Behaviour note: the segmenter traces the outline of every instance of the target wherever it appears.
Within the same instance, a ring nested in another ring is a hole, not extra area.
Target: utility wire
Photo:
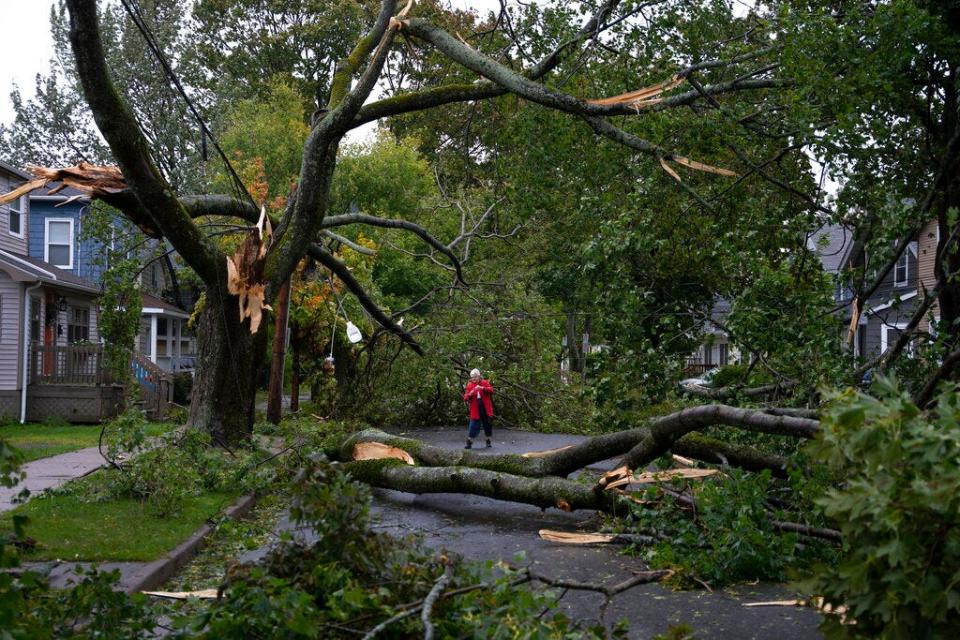
[[[187,94],[179,78],[164,54],[158,42],[146,22],[136,0],[120,0],[131,19],[142,35],[148,47],[161,65],[169,80],[186,104],[201,128],[202,146],[206,156],[206,139],[210,141],[225,165],[231,177],[235,191],[242,198],[246,198],[254,207],[258,206],[254,199],[239,176],[194,103]]]

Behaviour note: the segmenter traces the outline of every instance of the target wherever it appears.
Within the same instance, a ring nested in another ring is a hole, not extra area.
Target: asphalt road
[[[588,512],[567,513],[553,509],[542,511],[536,507],[459,494],[416,495],[380,489],[375,492],[374,517],[380,530],[421,534],[429,546],[454,552],[468,559],[503,561],[532,565],[541,573],[557,578],[613,584],[632,577],[632,571],[646,568],[640,560],[623,555],[615,547],[599,546],[582,547],[547,543],[537,535],[541,529],[596,531],[598,515]],[[777,584],[743,585],[711,593],[705,590],[678,592],[653,584],[636,587],[611,599],[602,621],[609,626],[624,618],[630,622],[630,638],[650,638],[676,624],[686,623],[693,627],[697,639],[807,640],[822,637],[817,628],[821,617],[811,610],[791,607],[743,607],[744,602],[792,599],[796,595]],[[554,448],[582,440],[577,436],[496,430],[492,452],[524,452]],[[599,621],[604,598],[600,593],[570,591],[559,603],[568,616],[587,621]],[[438,446],[463,447],[466,429],[413,430],[404,434]]]

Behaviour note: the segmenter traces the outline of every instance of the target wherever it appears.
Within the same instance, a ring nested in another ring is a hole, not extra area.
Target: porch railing
[[[688,361],[683,371],[683,375],[686,377],[698,377],[711,370],[717,368],[718,365],[714,364],[707,364],[700,362],[692,362]]]
[[[30,384],[69,385],[100,385],[112,382],[110,375],[103,367],[103,347],[99,345],[51,345],[33,344],[30,348],[28,373]]]
[[[161,420],[165,418],[170,405],[173,401],[173,376],[155,364],[148,358],[139,353],[133,353],[131,361],[132,373],[138,384],[143,408],[152,419]]]

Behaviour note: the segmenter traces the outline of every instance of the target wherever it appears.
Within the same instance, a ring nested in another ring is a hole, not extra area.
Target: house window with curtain
[[[22,196],[8,204],[8,230],[11,235],[21,238],[24,238],[24,212],[26,208],[26,196]]]
[[[46,219],[45,248],[45,261],[55,266],[65,269],[73,269],[73,252],[74,228],[72,219]]]
[[[88,308],[71,307],[69,311],[68,316],[68,331],[67,333],[68,343],[72,344],[78,342],[88,342],[90,335],[90,312]]]

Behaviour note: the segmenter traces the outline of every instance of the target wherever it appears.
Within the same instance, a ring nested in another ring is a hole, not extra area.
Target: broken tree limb
[[[697,434],[688,434],[672,444],[671,449],[674,453],[689,457],[706,463],[726,465],[754,472],[769,470],[773,477],[782,478],[788,477],[787,469],[788,459],[772,454],[767,454],[748,446],[731,444]]]
[[[555,531],[547,529],[541,529],[538,533],[543,540],[560,544],[579,545],[604,544],[625,544],[650,545],[655,544],[660,540],[653,536],[637,534],[617,533],[586,533]]]
[[[614,492],[595,491],[590,485],[555,477],[532,478],[470,467],[430,467],[408,466],[398,461],[373,461],[357,461],[344,464],[344,468],[355,478],[372,486],[419,494],[448,493],[463,493],[528,504],[542,508],[556,508],[566,511],[587,509],[613,513],[627,513],[630,502],[623,496]]]
[[[756,410],[742,409],[721,405],[707,405],[683,410],[674,414],[653,420],[649,423],[648,432],[622,459],[620,464],[630,469],[642,468],[657,458],[671,450],[674,443],[688,433],[713,425],[728,425],[751,431],[805,438],[812,438],[819,429],[819,421],[787,416],[775,416]]]
[[[753,398],[768,396],[791,390],[796,384],[791,381],[785,381],[749,388],[736,386],[713,388],[697,385],[687,385],[682,387],[683,391],[701,397],[716,401],[727,400],[738,397]]]

